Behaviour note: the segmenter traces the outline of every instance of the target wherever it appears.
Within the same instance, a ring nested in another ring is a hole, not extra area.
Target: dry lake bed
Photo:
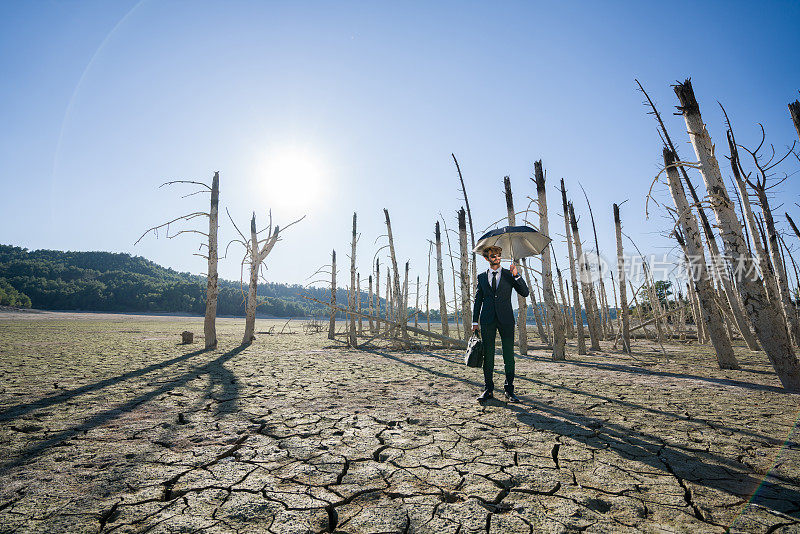
[[[256,342],[241,350],[243,319],[219,319],[219,349],[202,352],[202,318],[8,312],[0,314],[0,532],[322,532],[373,533],[566,532],[800,532],[800,434],[797,430],[800,396],[784,393],[764,354],[737,348],[741,371],[719,371],[710,347],[673,343],[663,353],[654,343],[638,341],[631,357],[610,350],[579,357],[571,342],[566,362],[551,362],[547,350],[533,350],[517,360],[518,405],[494,400],[483,406],[475,402],[483,381],[479,371],[464,367],[459,350],[351,350],[319,333],[308,334],[298,321],[258,320]],[[194,345],[179,345],[183,330],[195,332]]]

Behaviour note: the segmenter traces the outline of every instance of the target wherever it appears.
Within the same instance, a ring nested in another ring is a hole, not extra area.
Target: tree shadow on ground
[[[211,382],[206,391],[207,395],[212,394],[215,386],[219,384],[221,391],[219,398],[211,397],[217,402],[230,404],[222,410],[218,409],[218,413],[227,413],[235,410],[239,392],[239,384],[228,369],[224,368],[223,364],[237,355],[247,347],[239,346],[200,366],[189,371],[157,388],[142,394],[116,407],[105,410],[90,417],[82,423],[54,434],[44,440],[32,445],[15,455],[16,457],[0,464],[0,475],[5,474],[9,469],[24,464],[37,457],[49,449],[79,434],[84,433],[114,419],[127,412],[131,411],[141,404],[151,400],[176,388],[184,386],[191,381],[206,374],[210,374]],[[75,392],[84,388],[84,392],[99,388],[98,384],[117,383],[127,378],[144,374],[143,369],[157,370],[192,356],[196,356],[207,351],[200,350],[120,376],[115,379],[108,379],[86,387],[71,391]],[[75,393],[67,398],[71,398],[80,393]],[[68,399],[60,399],[60,403]]]
[[[779,386],[752,383],[734,379],[710,377],[690,374],[665,371],[659,371],[625,364],[596,362],[584,362],[572,360],[561,360],[556,362],[549,358],[516,355],[520,358],[554,363],[571,365],[579,367],[587,367],[641,375],[675,378],[696,380],[714,384],[738,387],[759,391],[766,391],[785,394],[790,392]],[[751,371],[753,372],[776,375],[773,373],[768,373],[760,371]],[[742,371],[751,372],[747,370]]]
[[[519,421],[537,430],[544,430],[573,439],[593,448],[612,450],[621,457],[639,462],[677,478],[682,486],[685,479],[695,484],[718,490],[736,497],[794,517],[800,517],[800,493],[797,489],[782,485],[747,471],[746,467],[736,461],[714,453],[667,443],[657,436],[591,417],[582,416],[571,411],[536,402],[523,395],[524,403],[520,405],[493,402],[492,405],[506,406],[514,412]],[[433,369],[384,352],[370,350],[371,353],[440,377],[454,380],[474,386],[480,386],[478,382]],[[687,503],[698,518],[705,520],[700,511],[687,493]],[[597,397],[597,395],[570,388],[562,388],[576,394]],[[644,408],[632,403],[621,403],[632,410]],[[455,362],[431,353],[424,353],[451,363]],[[515,378],[546,385],[542,382],[517,376]],[[671,415],[666,412],[650,409],[645,411]],[[604,398],[610,402],[620,402],[616,399]],[[780,444],[784,443],[770,438],[773,442]],[[738,428],[735,432],[745,433]]]
[[[24,403],[11,406],[0,412],[0,422],[11,421],[35,410],[66,402],[78,396],[118,384],[126,380],[139,377],[155,371],[161,370],[208,351],[207,349],[200,349],[168,360],[137,369],[112,378],[102,380],[66,391],[28,403]]]

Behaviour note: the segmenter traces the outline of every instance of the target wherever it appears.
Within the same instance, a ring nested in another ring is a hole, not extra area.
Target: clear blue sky
[[[461,200],[450,152],[457,154],[465,177],[477,231],[505,215],[501,177],[510,175],[519,208],[534,191],[531,164],[541,157],[548,172],[552,233],[564,233],[555,186],[563,176],[581,217],[584,240],[591,236],[580,180],[593,200],[602,254],[614,255],[611,203],[629,200],[621,209],[625,228],[645,252],[661,253],[673,245],[660,235],[671,226],[658,209],[644,221],[644,198],[661,159],[660,140],[633,81],[638,78],[658,103],[684,159],[694,159],[681,118],[672,115],[676,99],[669,84],[691,75],[704,117],[721,155],[727,151],[718,100],[726,106],[742,143],[753,143],[761,121],[778,149],[797,139],[785,105],[800,95],[800,2],[177,2],[121,1],[11,2],[0,3],[0,83],[2,220],[0,242],[36,249],[127,251],[179,270],[203,273],[205,262],[196,256],[198,236],[146,238],[136,247],[132,244],[147,228],[186,212],[207,209],[205,197],[179,198],[192,189],[157,189],[168,179],[209,180],[215,170],[221,171],[221,201],[244,230],[254,209],[261,227],[270,208],[281,225],[305,213],[307,219],[289,230],[267,260],[269,280],[299,284],[328,260],[333,247],[346,263],[353,210],[359,214],[359,269],[366,274],[384,228],[382,208],[390,210],[400,262],[411,259],[412,273],[426,279],[428,240],[440,212],[452,229]],[[775,201],[797,214],[798,176],[781,187]],[[242,249],[234,245],[219,267],[224,278],[238,279]],[[222,245],[236,236],[226,216],[221,221]],[[562,268],[567,255],[558,235],[553,235]],[[665,187],[659,186],[656,198],[669,202]]]

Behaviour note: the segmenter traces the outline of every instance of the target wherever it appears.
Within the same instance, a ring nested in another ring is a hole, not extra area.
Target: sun
[[[308,147],[293,145],[271,147],[265,151],[260,161],[256,176],[259,193],[266,196],[265,202],[274,207],[295,210],[301,210],[315,207],[323,200],[330,180],[330,170],[319,153]]]

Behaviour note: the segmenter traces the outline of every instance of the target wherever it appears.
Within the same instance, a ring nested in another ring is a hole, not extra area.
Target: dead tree
[[[614,334],[613,326],[609,318],[609,311],[606,299],[606,292],[603,277],[604,279],[603,265],[600,258],[599,242],[597,236],[596,226],[590,201],[583,186],[579,184],[584,194],[588,207],[593,230],[596,250],[599,287],[600,305],[601,318],[604,334],[607,329],[609,335],[613,340]]]
[[[592,350],[601,350],[599,342],[600,335],[599,322],[597,319],[597,312],[594,307],[593,286],[588,264],[583,253],[577,222],[572,204],[570,202],[569,209],[570,224],[577,257],[578,267],[580,270],[580,281],[585,304],[587,309],[587,320]]]
[[[415,328],[418,327],[419,304],[419,291],[420,283],[419,276],[417,276],[416,283],[415,301],[415,305],[414,324]]]
[[[442,327],[442,333],[445,337],[449,337],[449,328],[447,310],[447,306],[445,294],[445,288],[442,262],[441,237],[439,222],[437,221],[435,225],[435,239],[436,253],[437,271],[439,295],[440,307],[440,315]]]
[[[695,325],[698,329],[698,341],[699,339],[699,329],[698,325],[701,319],[700,317],[699,306],[697,305],[693,284],[689,283],[686,283],[687,299],[689,303],[691,308],[692,318]]]
[[[427,272],[426,293],[426,297],[425,302],[426,310],[427,330],[431,331],[430,316],[429,298],[430,290],[429,292],[430,280],[430,267],[433,244],[429,239],[429,243],[428,266]]]
[[[387,321],[395,321],[394,320],[394,311],[395,307],[391,280],[391,274],[387,266],[386,281],[386,311],[385,313]],[[388,322],[387,322],[386,326],[387,332],[390,328]]]
[[[385,219],[387,227],[387,232],[390,252],[390,256],[392,263],[392,268],[395,274],[394,279],[394,290],[396,307],[398,308],[397,318],[396,322],[400,322],[402,319],[401,332],[404,341],[408,339],[407,329],[406,312],[405,310],[400,317],[399,308],[403,302],[401,296],[401,292],[394,244],[389,214],[387,209],[384,209]]]
[[[714,267],[712,273],[719,277],[716,266],[720,264],[722,259],[714,234],[694,186],[684,166],[680,166],[679,170],[689,191],[698,214],[712,261],[711,265]],[[734,291],[729,277],[721,277],[723,288],[737,326],[749,348],[755,351],[760,349],[759,345],[751,330],[739,300]],[[658,122],[662,135],[662,139],[669,149],[676,155],[676,159],[680,160],[678,153],[673,143],[657,109],[647,93],[637,80],[640,89],[646,98],[652,113]]]
[[[679,109],[683,115],[692,144],[700,164],[700,171],[709,193],[711,205],[715,213],[721,232],[727,254],[735,264],[746,264],[749,258],[742,230],[724,184],[717,160],[714,155],[712,142],[703,122],[690,80],[687,79],[684,83],[676,85],[675,91],[680,103]],[[768,301],[762,280],[759,276],[740,276],[737,282],[742,294],[744,305],[754,327],[759,340],[783,385],[787,390],[800,391],[800,366],[783,320],[781,309]]]
[[[737,186],[744,220],[755,252],[764,281],[768,299],[773,300],[780,298],[778,286],[764,243],[761,238],[758,227],[751,205],[746,180],[740,171],[741,165],[739,160],[738,151],[732,131],[729,126],[727,133],[728,145],[729,143],[731,169]]]
[[[376,317],[381,318],[380,307],[380,267],[380,263],[379,258],[375,258],[375,277],[376,299]],[[377,333],[380,333],[381,328],[379,319],[376,323],[376,327]],[[387,293],[387,303],[388,301],[388,291]]]
[[[356,308],[359,313],[363,312],[362,311],[361,300],[360,275],[361,273],[357,272],[356,277]],[[363,317],[359,316],[358,319],[358,334],[363,336]]]
[[[405,272],[404,277],[403,288],[402,309],[400,313],[400,319],[404,325],[408,323],[408,307],[409,285],[408,277],[409,275],[409,261],[407,261],[405,265]]]
[[[524,296],[518,295],[518,317],[519,347],[521,356],[527,355],[527,303]],[[515,226],[515,213],[513,203],[513,197],[510,182],[510,177],[504,176],[504,182],[505,196],[508,214],[508,222],[510,226]],[[515,258],[511,258],[511,262],[515,262]]]
[[[215,172],[212,182],[209,218],[208,245],[208,256],[207,289],[206,310],[204,324],[205,347],[208,349],[217,347],[217,341],[215,324],[218,295],[218,260],[219,196],[219,173]]]
[[[371,273],[368,278],[368,311],[370,316],[374,316],[373,295],[373,277]],[[369,330],[371,335],[375,335],[374,323],[371,317],[369,319]]]
[[[686,198],[679,174],[675,167],[676,157],[668,148],[664,148],[663,153],[664,162],[667,173],[670,190],[676,207],[678,222],[685,237],[686,251],[686,257],[691,267],[692,280],[699,297],[703,320],[708,327],[709,334],[721,369],[739,369],[738,363],[733,352],[730,340],[724,329],[724,321],[714,301],[713,291],[706,268],[705,256],[697,223]]]
[[[569,212],[569,204],[567,199],[565,187],[563,178],[560,183],[561,187],[563,213],[565,224],[565,233],[567,244],[570,269],[571,283],[573,294],[573,311],[575,319],[577,334],[578,353],[584,356],[587,352],[584,333],[579,291],[578,288],[576,263],[573,251],[573,242]]]
[[[351,312],[355,311],[356,287],[356,256],[357,234],[357,215],[354,211],[352,226],[351,251],[351,268],[350,285],[348,299],[348,307]],[[348,343],[350,347],[357,347],[356,327],[355,314],[349,313]]]
[[[336,302],[336,253],[333,249],[332,254],[331,286],[331,305],[332,303],[330,318],[329,322],[328,339],[335,340],[335,332]]]
[[[758,147],[754,150],[742,147],[752,158],[758,173],[754,181],[745,175],[746,182],[753,188],[760,204],[765,228],[768,239],[774,273],[778,288],[778,294],[783,307],[784,316],[795,344],[800,344],[800,322],[797,317],[795,306],[792,301],[784,263],[780,253],[780,246],[778,240],[778,236],[768,199],[768,191],[782,183],[784,179],[770,185],[768,185],[769,172],[782,162],[792,152],[793,148],[777,161],[773,162],[774,154],[764,163],[759,153],[765,141],[765,134],[762,126],[762,139]],[[733,153],[731,158],[736,160],[741,174],[745,174],[737,155]],[[734,150],[741,145],[736,145],[734,140],[733,146]],[[733,141],[732,129],[728,129]]]
[[[455,322],[456,332],[457,337],[460,338],[462,333],[459,320],[461,315],[459,311],[458,298],[459,291],[457,281],[457,273],[455,267],[455,262],[450,240],[450,235],[447,227],[446,220],[440,214],[448,247],[448,256],[450,260],[453,285],[453,314]],[[463,322],[463,317],[460,318]]]
[[[558,267],[557,260],[551,244],[550,247],[556,270],[558,282],[558,288],[561,299],[561,310],[564,320],[566,337],[574,339],[575,333],[568,307],[568,300],[565,293],[564,283],[561,271]]]
[[[458,172],[462,191],[464,198],[466,209],[466,213],[469,224],[470,235],[471,239],[471,256],[472,264],[471,291],[474,292],[477,288],[477,267],[475,249],[475,238],[472,217],[464,182],[460,167],[454,154],[451,153]],[[465,325],[466,323],[466,319],[464,319]],[[463,316],[467,317],[468,315]]]
[[[553,289],[553,283],[550,253],[550,247],[546,246],[542,252],[541,258],[542,262],[542,274],[543,296],[553,327],[552,360],[565,360],[565,330],[561,314],[557,306]],[[549,236],[549,225],[544,174],[541,159],[534,163],[534,171],[538,200],[538,209],[540,218],[539,231],[543,234]]]
[[[178,217],[160,225],[150,228],[144,232],[134,244],[134,246],[148,233],[153,232],[157,238],[159,229],[165,228],[167,238],[172,238],[185,233],[195,233],[205,236],[209,242],[201,244],[201,249],[204,245],[208,250],[207,254],[195,254],[208,260],[207,272],[206,310],[204,324],[205,349],[214,349],[217,345],[217,339],[215,325],[218,294],[218,239],[219,217],[219,171],[213,175],[211,187],[203,182],[179,180],[164,182],[161,186],[177,184],[190,184],[199,186],[205,189],[184,196],[190,196],[208,190],[211,199],[209,212],[195,212]],[[208,233],[193,229],[181,230],[172,235],[169,234],[170,226],[175,223],[189,221],[199,217],[208,217],[209,223]]]
[[[529,295],[534,318],[540,338],[545,345],[550,346],[550,342],[544,326],[545,323],[539,306],[536,297],[528,267],[526,260],[524,258],[521,260],[522,266],[522,273],[523,271],[528,286],[530,290]]]
[[[615,225],[617,249],[617,266],[619,283],[620,289],[619,293],[620,299],[620,306],[622,314],[622,336],[623,352],[631,354],[630,335],[630,323],[626,292],[626,280],[621,227],[621,222],[619,210],[619,206],[615,203],[613,206],[613,210]]]
[[[461,208],[458,213],[459,240],[460,250],[460,269],[462,321],[465,341],[469,339],[472,331],[471,322],[469,319],[471,312],[471,289],[469,269],[469,256],[466,229],[466,216],[464,208]]]
[[[232,224],[243,240],[233,240],[244,245],[247,252],[242,262],[243,266],[246,260],[249,264],[249,283],[245,314],[246,312],[245,330],[241,345],[249,345],[255,338],[255,317],[257,304],[257,286],[263,263],[276,244],[281,239],[279,226],[275,225],[274,230],[270,211],[268,227],[260,231],[257,230],[255,213],[252,214],[249,239],[245,238],[228,213]],[[301,217],[286,226],[283,231],[300,221],[305,217]],[[259,234],[266,231],[267,237],[260,240]]]

